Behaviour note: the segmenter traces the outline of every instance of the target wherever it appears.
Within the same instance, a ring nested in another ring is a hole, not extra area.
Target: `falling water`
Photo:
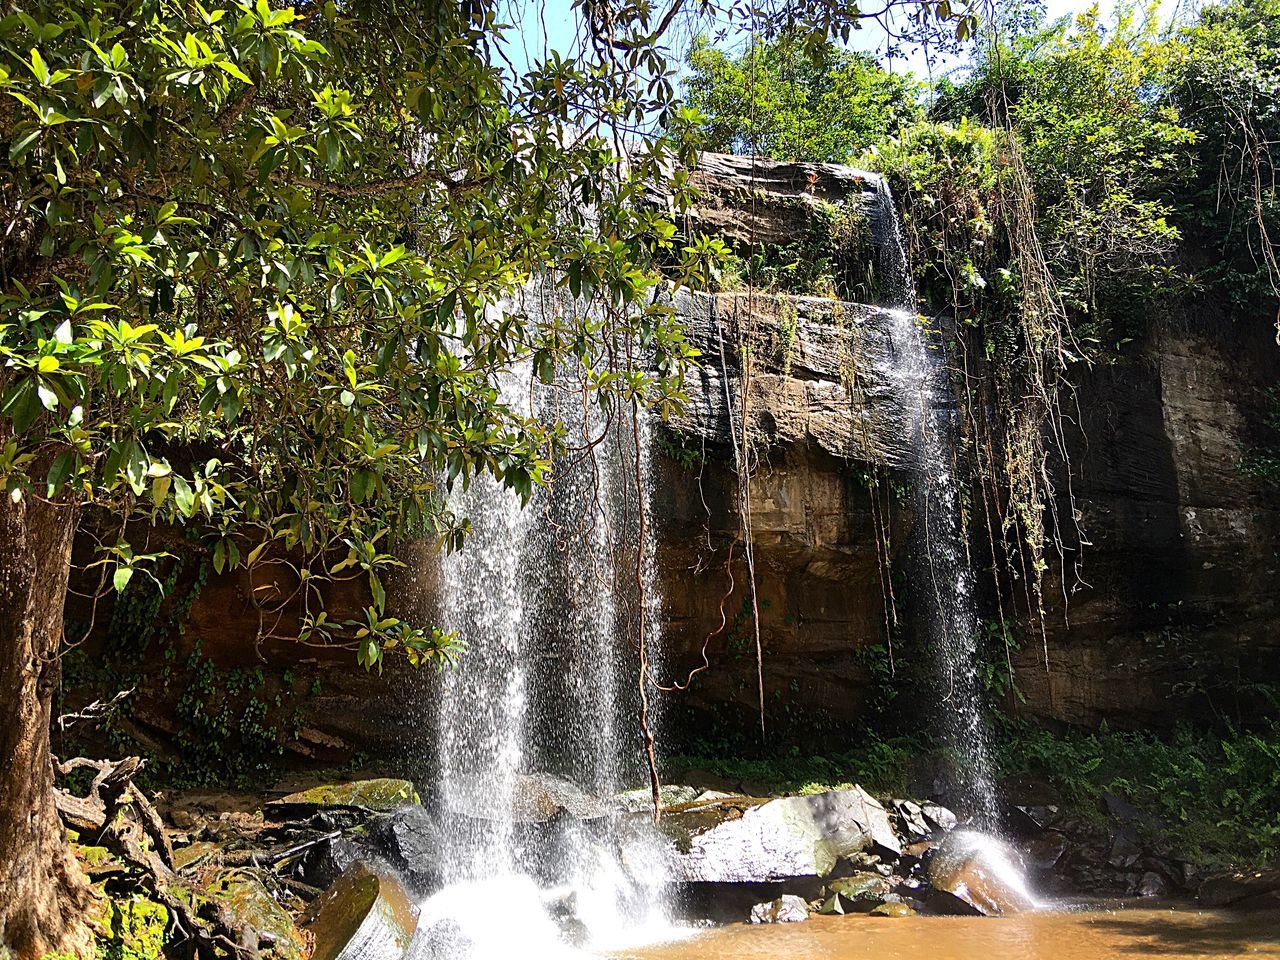
[[[557,460],[550,489],[538,490],[528,505],[488,475],[452,492],[450,509],[471,519],[473,530],[463,550],[443,559],[439,587],[439,620],[468,644],[458,669],[443,676],[439,691],[435,789],[445,828],[440,870],[445,888],[424,904],[414,958],[573,956],[564,932],[591,948],[617,946],[665,927],[651,862],[659,847],[642,831],[621,831],[607,799],[639,779],[641,746],[636,724],[636,563],[640,564],[648,622],[646,649],[656,651],[659,598],[652,561],[652,536],[639,544],[637,514],[651,497],[647,429],[631,430],[627,418],[608,417],[575,388],[540,384],[525,363],[502,375],[501,401],[520,413],[566,425],[571,452]],[[572,816],[546,816],[553,807],[564,807]]]
[[[991,775],[990,748],[983,716],[977,660],[977,622],[973,596],[974,580],[965,540],[958,469],[958,415],[947,384],[941,342],[917,314],[917,301],[898,212],[886,181],[879,180],[877,213],[884,232],[880,249],[881,272],[889,321],[890,348],[884,372],[900,400],[908,463],[917,480],[911,487],[916,517],[910,552],[922,605],[919,610],[929,645],[937,660],[946,739],[962,766],[961,795],[980,824],[995,826],[998,809]]]

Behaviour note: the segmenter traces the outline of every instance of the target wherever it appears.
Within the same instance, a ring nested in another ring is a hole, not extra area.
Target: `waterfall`
[[[977,659],[978,626],[973,595],[974,577],[968,554],[959,479],[958,416],[947,381],[944,348],[937,333],[927,328],[917,311],[917,299],[898,211],[886,181],[881,177],[878,187],[878,217],[881,225],[880,268],[884,301],[888,306],[890,347],[884,371],[898,398],[905,441],[906,465],[913,475],[912,502],[915,515],[910,553],[913,582],[925,639],[936,660],[939,692],[944,714],[944,736],[962,767],[961,795],[979,822],[994,828],[999,816],[992,776],[989,741],[984,720]]]
[[[641,778],[635,631],[637,562],[644,583],[648,650],[657,652],[660,607],[651,531],[640,544],[636,511],[651,498],[648,428],[632,431],[628,416],[609,417],[573,385],[540,383],[526,361],[500,377],[501,401],[522,414],[565,425],[570,453],[557,458],[550,487],[536,491],[528,505],[487,474],[451,491],[450,509],[471,520],[473,532],[461,550],[440,560],[437,622],[460,635],[467,646],[456,669],[444,673],[435,691],[437,757],[432,784],[442,825],[441,878],[445,888],[424,903],[414,959],[576,955],[564,936],[593,948],[621,946],[665,928],[651,858],[660,855],[657,841],[643,830],[623,829],[609,798]],[[564,308],[554,295],[531,287],[520,306],[527,310]]]

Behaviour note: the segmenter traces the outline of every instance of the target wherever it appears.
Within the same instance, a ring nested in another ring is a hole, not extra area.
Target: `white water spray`
[[[471,518],[473,532],[462,550],[442,560],[438,621],[468,643],[458,668],[444,676],[439,691],[435,792],[444,840],[440,868],[444,888],[425,902],[411,957],[415,960],[508,960],[513,956],[576,958],[584,948],[609,949],[658,938],[668,929],[658,886],[660,841],[644,829],[623,831],[606,799],[640,777],[641,741],[636,727],[635,564],[641,562],[648,625],[645,649],[656,652],[660,597],[652,561],[652,533],[639,543],[637,510],[651,495],[647,428],[635,436],[625,419],[609,418],[577,390],[536,383],[527,364],[507,372],[501,380],[501,401],[523,414],[565,424],[571,447],[599,443],[596,451],[572,453],[558,461],[550,489],[537,491],[528,507],[491,477],[480,477],[450,497],[454,513]],[[538,290],[530,290],[524,309],[538,309]],[[635,458],[640,457],[641,483],[635,483]]]
[[[974,578],[966,545],[958,470],[958,415],[948,389],[942,345],[917,312],[917,299],[897,209],[884,178],[878,187],[879,219],[884,231],[880,251],[880,267],[889,321],[890,348],[884,372],[899,399],[909,469],[913,474],[912,497],[916,516],[911,547],[920,618],[927,642],[937,659],[939,692],[945,717],[945,737],[962,766],[962,795],[978,823],[993,829],[998,822],[998,807],[992,779],[989,742],[984,721],[977,664],[978,627],[973,596]]]

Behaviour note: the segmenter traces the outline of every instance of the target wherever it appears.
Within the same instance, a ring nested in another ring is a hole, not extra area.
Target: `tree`
[[[1169,98],[1194,133],[1192,176],[1175,197],[1176,217],[1196,255],[1192,260],[1205,305],[1212,312],[1242,317],[1273,313],[1280,338],[1280,311],[1276,302],[1280,289],[1280,171],[1273,151],[1280,140],[1280,4],[1274,0],[1233,0],[1204,7],[1196,18],[1178,32],[1168,80]]]
[[[785,35],[775,40],[753,43],[735,57],[711,45],[705,37],[697,41],[689,57],[690,74],[685,80],[687,101],[705,115],[704,132],[707,148],[723,152],[758,154],[779,159],[843,163],[921,114],[916,98],[920,87],[908,76],[890,74],[867,56],[846,51],[831,41],[809,48],[795,36]]]
[[[276,547],[294,557],[303,582],[304,640],[349,644],[366,666],[393,649],[416,661],[447,656],[452,638],[390,618],[379,576],[393,560],[385,548],[388,531],[420,530],[458,539],[466,528],[443,510],[443,488],[487,470],[526,497],[545,476],[552,434],[500,404],[493,377],[524,358],[545,374],[572,363],[603,402],[665,403],[680,399],[680,368],[690,353],[669,312],[653,299],[659,252],[682,280],[697,252],[668,254],[674,229],[661,208],[633,201],[651,185],[680,193],[664,170],[689,159],[679,114],[668,119],[669,134],[632,149],[624,170],[610,131],[592,112],[600,99],[628,98],[613,124],[640,120],[655,103],[626,81],[554,58],[511,84],[490,65],[485,50],[499,32],[490,6],[409,5],[356,19],[330,4],[296,11],[257,4],[68,2],[35,4],[0,21],[3,226],[0,362],[1,596],[5,768],[0,823],[0,933],[23,956],[83,942],[74,915],[84,904],[51,807],[48,727],[72,532],[82,509],[117,515],[123,537],[99,558],[117,590],[148,563],[123,540],[125,520],[200,525],[218,568],[254,563]],[[581,299],[582,308],[543,320],[493,309],[503,296],[544,269]],[[331,623],[319,606],[321,583],[340,575],[367,577],[372,599],[360,623]],[[653,361],[624,370],[615,348],[634,337]]]
[[[546,379],[566,370],[577,389],[611,409],[680,403],[682,371],[693,355],[658,289],[699,279],[712,246],[694,237],[680,242],[659,192],[683,209],[696,113],[677,102],[660,36],[682,7],[576,0],[589,34],[580,62],[553,54],[521,71],[507,67],[497,3],[303,3],[291,10],[260,0],[40,0],[0,13],[0,487],[0,839],[0,940],[23,958],[88,946],[82,915],[88,892],[65,847],[54,808],[48,731],[73,530],[86,510],[115,519],[121,534],[94,562],[117,591],[156,560],[127,542],[128,524],[179,524],[199,530],[218,570],[284,556],[298,569],[303,642],[349,645],[366,668],[393,654],[436,664],[452,657],[453,638],[388,615],[382,581],[397,537],[428,532],[457,547],[468,526],[445,509],[447,487],[487,471],[526,497],[546,476],[559,433],[502,405],[495,379],[514,363],[528,362]],[[856,5],[812,0],[775,9],[773,22],[824,33],[862,15]],[[323,611],[323,584],[351,575],[367,579],[371,600],[359,621],[332,623]],[[574,298],[554,316],[527,315],[502,298],[541,275]]]

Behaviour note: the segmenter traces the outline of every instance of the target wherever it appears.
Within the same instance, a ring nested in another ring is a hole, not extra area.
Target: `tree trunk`
[[[59,649],[62,638],[62,621],[77,510],[74,505],[52,504],[25,495],[17,504],[0,487],[0,956],[6,946],[20,960],[35,960],[52,951],[89,955],[93,945],[85,915],[92,902],[92,893],[68,845],[54,803],[50,739],[51,701],[60,676]]]

